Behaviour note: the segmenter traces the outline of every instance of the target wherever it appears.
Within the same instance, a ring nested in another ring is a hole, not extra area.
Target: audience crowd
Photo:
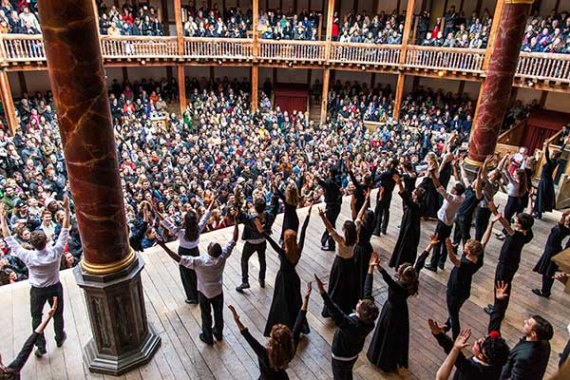
[[[103,0],[97,0],[99,19],[99,30],[101,35],[120,36],[120,35],[127,36],[131,35],[140,36],[164,36],[164,29],[160,19],[159,19],[157,10],[152,6],[145,3],[138,3],[132,4],[128,2],[121,7],[114,5],[109,7]]]
[[[40,34],[41,30],[37,13],[37,0],[26,1],[2,0],[0,3],[0,33],[29,34]]]
[[[140,250],[153,246],[158,234],[168,234],[157,220],[145,220],[143,209],[150,207],[175,223],[180,223],[186,210],[193,208],[202,214],[215,196],[217,204],[206,226],[206,231],[224,227],[230,223],[228,208],[235,202],[234,189],[238,186],[245,200],[251,202],[258,196],[270,202],[275,186],[279,187],[294,180],[307,204],[322,195],[314,174],[325,173],[332,156],[350,155],[356,172],[373,167],[381,168],[391,157],[400,157],[416,166],[428,151],[441,152],[444,141],[465,137],[469,131],[473,103],[467,99],[422,89],[408,96],[402,106],[402,123],[392,122],[393,94],[389,86],[369,89],[366,84],[336,82],[330,94],[329,121],[321,126],[311,121],[301,112],[281,112],[278,107],[251,114],[249,108],[249,81],[187,79],[188,106],[181,118],[167,110],[167,102],[174,98],[176,82],[144,80],[135,84],[112,82],[110,100],[127,212],[131,228],[131,245]],[[53,240],[58,236],[63,215],[61,201],[69,191],[51,93],[23,97],[16,106],[22,126],[13,137],[0,130],[0,199],[10,213],[10,226],[22,244],[26,244],[32,230],[41,229]],[[5,243],[0,242],[3,252],[0,271],[2,284],[26,278],[26,268],[8,252]],[[81,241],[74,221],[62,268],[74,266],[81,258]],[[364,127],[364,120],[383,121],[385,126],[372,133]],[[345,175],[342,186],[350,192],[349,179]]]
[[[553,11],[548,17],[542,17],[535,15],[531,16],[528,20],[522,47],[522,51],[529,52],[536,52],[555,53],[568,54],[570,51],[570,14],[566,11],[559,13]]]

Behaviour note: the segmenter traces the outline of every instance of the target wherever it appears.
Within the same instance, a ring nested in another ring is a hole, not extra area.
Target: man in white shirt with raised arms
[[[0,214],[2,234],[12,254],[20,259],[29,268],[30,297],[32,321],[32,329],[36,330],[42,321],[43,309],[46,302],[52,306],[53,298],[58,297],[58,307],[54,315],[55,340],[58,348],[62,346],[67,337],[64,328],[63,312],[64,306],[63,288],[60,281],[59,272],[62,257],[69,235],[70,220],[69,199],[65,195],[63,203],[65,211],[65,216],[62,223],[62,228],[55,245],[51,245],[44,231],[38,230],[31,233],[30,242],[34,250],[24,249],[11,234],[9,228],[4,207],[0,205]],[[34,354],[41,358],[46,352],[46,341],[43,333],[36,341],[37,349]]]

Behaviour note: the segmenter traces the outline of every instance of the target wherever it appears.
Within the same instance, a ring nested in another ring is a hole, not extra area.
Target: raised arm
[[[8,226],[7,214],[3,203],[0,203],[0,218],[2,233],[3,238],[7,238],[11,236],[10,230]]]
[[[293,338],[295,347],[297,347],[306,316],[309,301],[312,290],[312,282],[308,282],[307,285],[306,291],[301,309],[300,309],[295,322],[293,329]]]
[[[319,207],[318,210],[319,215],[321,218],[326,228],[329,232],[329,233],[333,233],[337,234],[336,230],[327,218],[325,214],[323,209]]]
[[[432,234],[430,241],[427,246],[417,259],[414,265],[414,268],[418,274],[419,276],[419,274],[424,267],[425,262],[430,253],[435,246],[440,242],[438,238],[438,234],[434,234],[433,236]]]
[[[455,251],[454,247],[450,238],[447,238],[445,242],[449,259],[452,262],[455,267],[459,267],[461,263],[460,259],[459,259],[455,253]]]
[[[442,187],[441,183],[435,173],[435,169],[433,169],[429,171],[429,174],[433,182],[436,189]]]
[[[452,348],[449,352],[447,357],[438,370],[436,374],[436,380],[447,380],[450,376],[454,366],[456,363],[460,353],[464,348],[468,347],[468,340],[471,334],[471,330],[467,329],[463,330],[457,338]]]
[[[503,226],[508,235],[513,235],[514,231],[511,226],[509,222],[503,217],[503,215],[498,212],[497,208],[494,203],[494,202],[490,201],[488,206],[495,218],[492,219],[492,223],[496,222],[496,221],[500,222]]]
[[[181,257],[176,253],[167,247],[164,241],[157,239],[157,244],[174,260],[179,263],[180,263],[181,259]]]
[[[313,205],[311,204],[310,208],[309,206],[308,212],[302,227],[300,236],[298,244],[299,251],[302,252],[304,245],[306,234],[306,232],[310,219]]]
[[[69,229],[70,227],[71,222],[70,213],[70,203],[69,198],[66,194],[63,199],[63,203],[65,214],[64,213],[64,218],[62,222],[62,228]]]
[[[366,211],[369,207],[370,203],[370,194],[371,190],[369,188],[366,192],[366,196],[365,201],[359,212],[357,216],[357,221],[358,219],[361,223],[363,221],[364,215]],[[379,193],[382,192],[383,192],[383,188],[384,187],[380,188]]]

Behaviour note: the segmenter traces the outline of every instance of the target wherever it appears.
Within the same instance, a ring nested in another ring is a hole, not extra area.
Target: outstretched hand
[[[307,282],[307,283],[305,295],[305,299],[308,300],[311,294],[312,290],[312,282],[311,281]]]
[[[559,281],[564,284],[566,284],[568,283],[569,275],[565,273],[561,272],[563,273],[559,273],[554,276],[554,279]]]
[[[58,299],[55,295],[52,299],[52,306],[48,312],[48,315],[51,319],[55,313],[57,309],[58,305]]]
[[[240,319],[239,315],[235,309],[233,305],[228,305],[228,307],[232,314],[235,321],[238,322],[240,321]]]
[[[501,300],[505,299],[509,296],[507,292],[508,286],[509,284],[503,281],[498,281],[495,288],[496,290],[496,298]]]
[[[437,335],[443,333],[443,329],[439,326],[438,322],[432,319],[428,319],[428,324],[432,334]]]
[[[461,350],[469,346],[469,345],[468,341],[471,335],[471,329],[464,329],[466,330],[462,330],[458,337],[456,339],[454,343],[454,348]]]
[[[320,207],[319,206],[318,211],[319,216],[324,217],[325,215],[325,214],[324,210]]]
[[[369,267],[378,267],[379,265],[379,257],[377,252],[372,252],[369,262]]]
[[[63,200],[63,206],[65,211],[68,212],[70,208],[70,201],[68,196],[66,195],[64,195]]]
[[[324,287],[325,285],[323,281],[315,274],[314,275],[316,284],[320,294],[321,294],[325,293],[325,289]]]

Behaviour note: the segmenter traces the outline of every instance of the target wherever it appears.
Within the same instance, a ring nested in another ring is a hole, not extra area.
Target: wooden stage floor
[[[224,310],[225,320],[224,341],[210,348],[199,341],[200,315],[198,306],[185,305],[177,265],[158,249],[148,249],[142,256],[146,262],[143,277],[147,314],[162,338],[162,346],[149,364],[125,375],[121,379],[256,379],[259,373],[255,356],[239,333],[228,310]],[[540,276],[531,271],[545,244],[548,233],[560,214],[556,212],[535,223],[535,238],[524,250],[520,269],[516,278],[511,302],[503,328],[503,334],[511,346],[518,341],[523,320],[533,313],[544,315],[555,327],[555,335],[548,371],[550,375],[556,371],[559,354],[568,338],[566,327],[570,319],[570,296],[564,293],[561,285],[557,283],[549,301],[531,294],[531,288],[540,286]],[[52,327],[48,327],[48,353],[42,360],[31,356],[23,372],[23,379],[53,379],[114,378],[89,373],[82,361],[82,348],[92,336],[83,296],[70,271],[61,273],[65,291],[65,318],[68,340],[62,348],[55,348]],[[446,270],[436,273],[421,271],[420,295],[409,300],[411,324],[410,339],[410,367],[406,377],[414,379],[433,379],[445,356],[428,329],[426,320],[430,317],[442,322],[446,317],[445,288],[450,269],[449,261]],[[262,334],[273,293],[272,285],[279,265],[277,255],[270,247],[267,253],[268,271],[266,288],[261,290],[256,280],[258,265],[256,257],[250,259],[251,289],[243,295],[234,290],[241,280],[240,257],[243,244],[240,240],[226,267],[225,278],[225,303],[234,305],[253,334],[263,342]],[[332,379],[330,364],[330,346],[334,330],[332,323],[321,317],[322,299],[315,290],[311,298],[308,317],[312,332],[303,339],[288,372],[293,379]],[[29,285],[24,282],[0,288],[0,352],[5,362],[13,358],[30,332]],[[465,303],[461,313],[462,327],[472,327],[474,337],[485,335],[488,317],[481,308],[492,301],[494,270],[501,242],[492,237],[486,253],[485,265],[475,276],[470,300]],[[319,250],[320,236],[324,227],[314,208],[298,272],[304,285],[316,273],[326,280],[335,254]],[[389,234],[373,240],[373,244],[381,253],[382,263],[386,263],[396,241],[402,212],[399,197],[394,195]],[[398,375],[381,373],[362,354],[355,367],[355,379],[393,379]],[[231,236],[230,229],[202,235],[202,248],[215,239],[223,243]],[[383,305],[387,289],[380,276],[375,275],[374,294],[379,305]],[[435,227],[435,222],[422,222],[422,250]],[[339,222],[349,216],[348,200],[345,200]],[[276,234],[280,231],[281,216],[273,229]],[[307,212],[304,208],[298,212],[302,222]],[[498,203],[506,204],[504,195],[500,195]]]

